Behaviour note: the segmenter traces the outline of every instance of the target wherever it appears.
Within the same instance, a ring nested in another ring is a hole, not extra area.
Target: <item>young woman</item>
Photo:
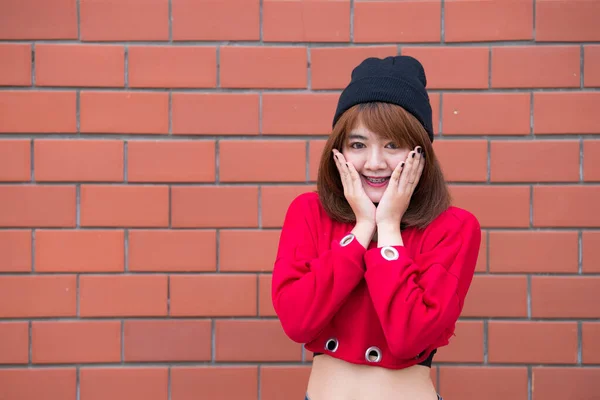
[[[422,65],[413,57],[399,56],[382,59],[368,58],[353,70],[350,83],[341,94],[333,122],[333,130],[322,154],[316,193],[305,193],[293,200],[286,214],[273,272],[272,297],[274,307],[286,334],[314,353],[306,400],[441,400],[431,379],[430,369],[435,350],[448,344],[472,280],[481,240],[480,224],[471,213],[451,205],[448,190],[432,146],[433,136],[431,107],[426,90],[426,77]]]

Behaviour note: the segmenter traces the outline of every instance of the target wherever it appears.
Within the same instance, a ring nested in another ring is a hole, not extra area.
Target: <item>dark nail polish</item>
[[[403,161],[401,164],[401,168],[403,168],[405,164]]]
[[[417,148],[417,152],[420,153],[422,152],[421,148]]]
[[[416,157],[415,156],[415,153],[412,153],[412,158]]]

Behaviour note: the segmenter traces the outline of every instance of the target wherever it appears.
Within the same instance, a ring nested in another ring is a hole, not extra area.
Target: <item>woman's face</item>
[[[376,133],[369,130],[361,124],[349,132],[345,142],[342,147],[342,152],[346,160],[352,164],[359,174],[361,178],[362,185],[369,199],[375,203],[379,202],[388,184],[390,176],[398,164],[405,161],[410,151],[408,148],[399,148],[390,139],[385,139]]]

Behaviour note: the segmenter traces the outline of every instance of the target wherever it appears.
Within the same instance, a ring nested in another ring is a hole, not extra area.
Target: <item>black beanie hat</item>
[[[433,143],[432,112],[428,94],[425,88],[427,83],[424,68],[418,60],[410,56],[391,56],[383,59],[371,57],[364,60],[352,71],[351,81],[341,94],[333,121],[333,126],[343,113],[356,104],[368,102],[383,102],[395,104],[402,107],[417,118],[427,131]]]

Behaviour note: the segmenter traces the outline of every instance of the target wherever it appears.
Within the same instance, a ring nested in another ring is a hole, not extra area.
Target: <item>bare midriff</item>
[[[314,357],[307,390],[309,400],[370,400],[374,399],[383,400],[437,400],[437,394],[431,378],[431,369],[425,366],[417,365],[404,369],[398,370],[386,369],[381,367],[352,364],[324,354]]]

